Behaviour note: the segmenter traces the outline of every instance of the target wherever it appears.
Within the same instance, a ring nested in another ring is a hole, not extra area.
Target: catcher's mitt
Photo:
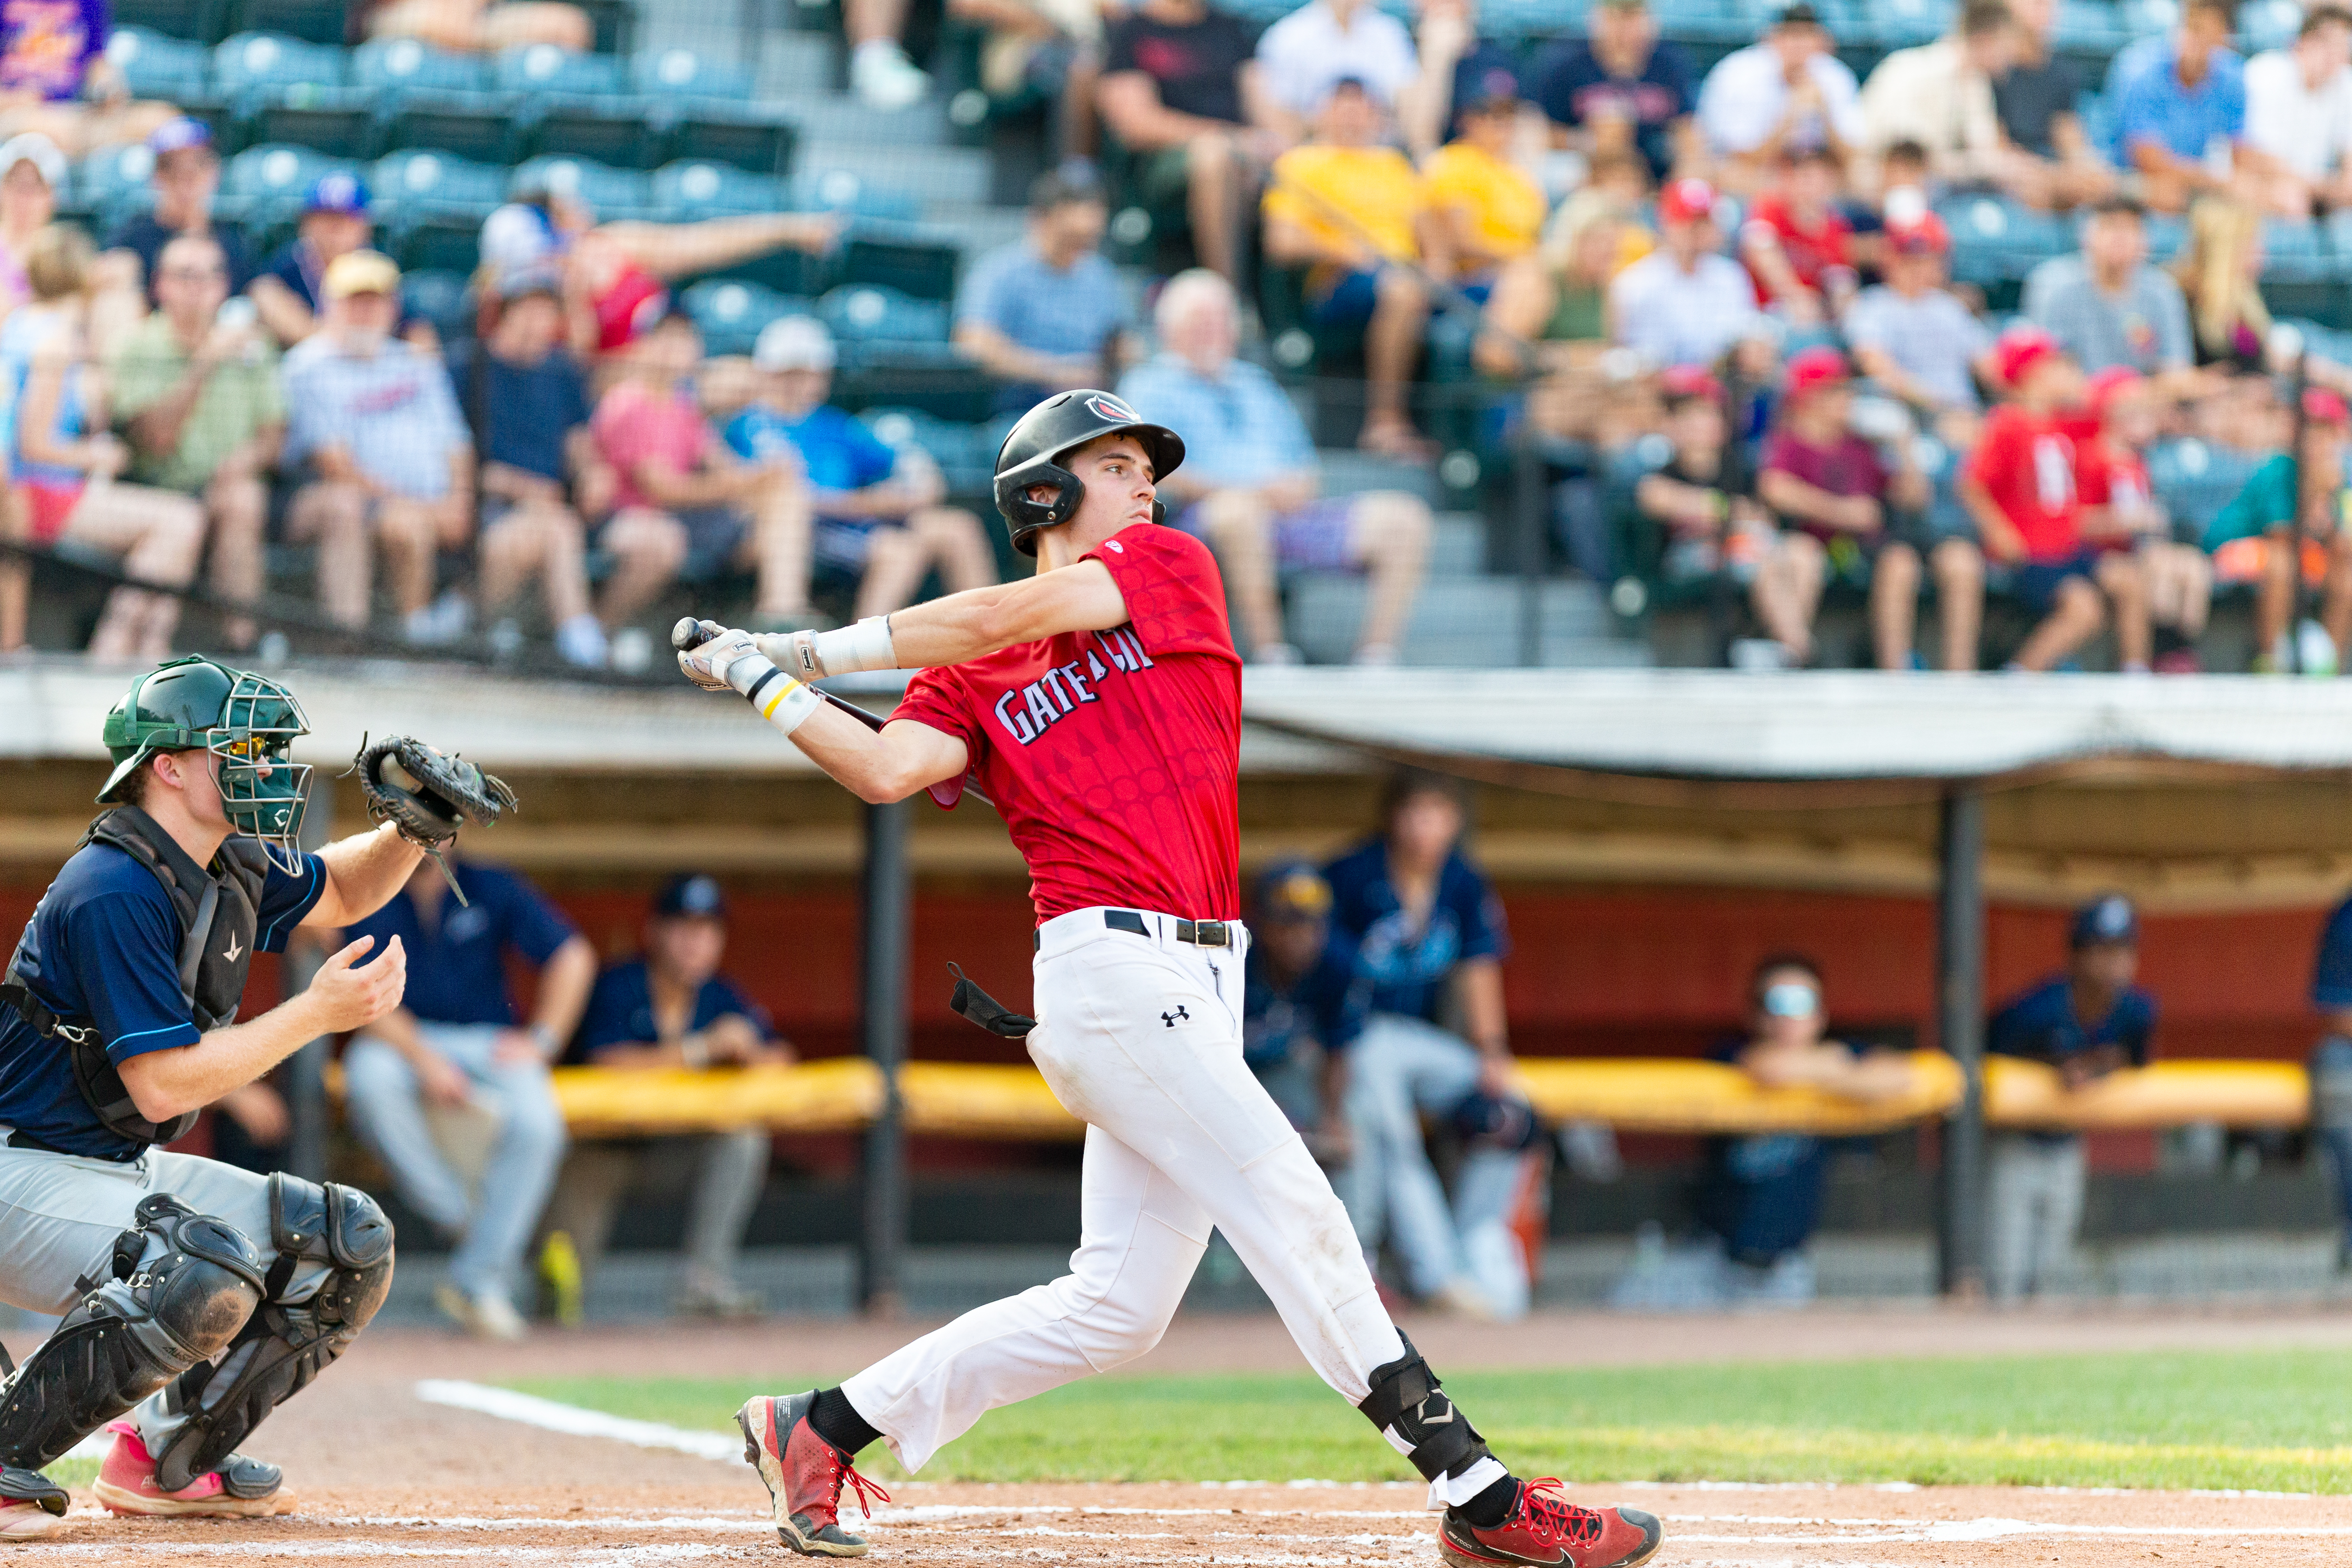
[[[363,744],[353,764],[372,819],[394,822],[404,837],[428,849],[439,849],[454,838],[464,822],[487,826],[496,822],[503,812],[519,808],[516,795],[503,781],[471,763],[408,737],[389,735]]]

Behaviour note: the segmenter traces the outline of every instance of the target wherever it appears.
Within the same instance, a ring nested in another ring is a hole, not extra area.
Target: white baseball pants
[[[969,1312],[845,1382],[843,1394],[912,1471],[990,1410],[1138,1358],[1159,1342],[1215,1228],[1221,1230],[1269,1296],[1315,1372],[1353,1405],[1367,1397],[1370,1372],[1403,1354],[1343,1206],[1290,1122],[1242,1061],[1243,947],[1199,948],[1175,940],[1175,918],[1146,911],[1147,937],[1105,927],[1103,910],[1087,908],[1045,923],[1034,968],[1036,1028],[1028,1050],[1062,1105],[1088,1124],[1084,1157],[1081,1241],[1065,1278]]]

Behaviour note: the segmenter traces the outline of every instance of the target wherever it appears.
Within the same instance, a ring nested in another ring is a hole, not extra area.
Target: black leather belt
[[[73,1157],[94,1158],[118,1163],[127,1163],[136,1161],[142,1151],[135,1149],[127,1153],[118,1154],[102,1153],[89,1155],[78,1155],[49,1144],[21,1130],[13,1130],[6,1138],[7,1146],[14,1149],[36,1151]]]
[[[1232,947],[1237,945],[1236,922],[1216,921],[1200,921],[1179,920],[1176,923],[1176,939],[1182,942],[1205,947]],[[1145,916],[1139,911],[1115,909],[1104,910],[1104,923],[1109,929],[1148,937],[1153,934]],[[1033,935],[1033,946],[1042,950],[1042,928]]]

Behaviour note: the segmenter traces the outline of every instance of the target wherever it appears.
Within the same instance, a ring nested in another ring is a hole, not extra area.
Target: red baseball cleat
[[[817,1434],[805,1418],[816,1397],[815,1391],[784,1398],[760,1396],[749,1400],[736,1415],[746,1439],[746,1460],[755,1466],[772,1495],[774,1522],[781,1542],[803,1555],[864,1556],[869,1543],[842,1528],[837,1516],[843,1483],[850,1485],[863,1510],[870,1515],[874,1501],[888,1502],[888,1493],[856,1471],[848,1458]]]
[[[1561,1481],[1548,1478],[1523,1483],[1517,1506],[1501,1525],[1490,1530],[1475,1529],[1450,1508],[1444,1517],[1439,1540],[1442,1559],[1455,1568],[1516,1568],[1538,1564],[1545,1568],[1633,1568],[1648,1561],[1659,1549],[1663,1533],[1659,1520],[1645,1511],[1624,1508],[1593,1510],[1570,1504],[1560,1494]]]
[[[198,1477],[189,1487],[168,1493],[156,1485],[156,1466],[131,1420],[125,1418],[110,1424],[106,1429],[117,1436],[92,1489],[97,1501],[116,1515],[161,1516],[266,1517],[292,1512],[296,1500],[281,1489],[281,1473],[276,1466],[233,1454],[219,1469]]]

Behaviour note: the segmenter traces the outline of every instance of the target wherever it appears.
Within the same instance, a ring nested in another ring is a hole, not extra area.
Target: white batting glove
[[[755,676],[774,666],[755,646],[755,640],[750,632],[730,628],[692,649],[677,652],[679,668],[698,687],[708,691],[744,690]]]
[[[760,634],[753,637],[754,647],[787,674],[804,682],[818,679],[828,673],[816,648],[814,631],[803,630],[789,633]]]

